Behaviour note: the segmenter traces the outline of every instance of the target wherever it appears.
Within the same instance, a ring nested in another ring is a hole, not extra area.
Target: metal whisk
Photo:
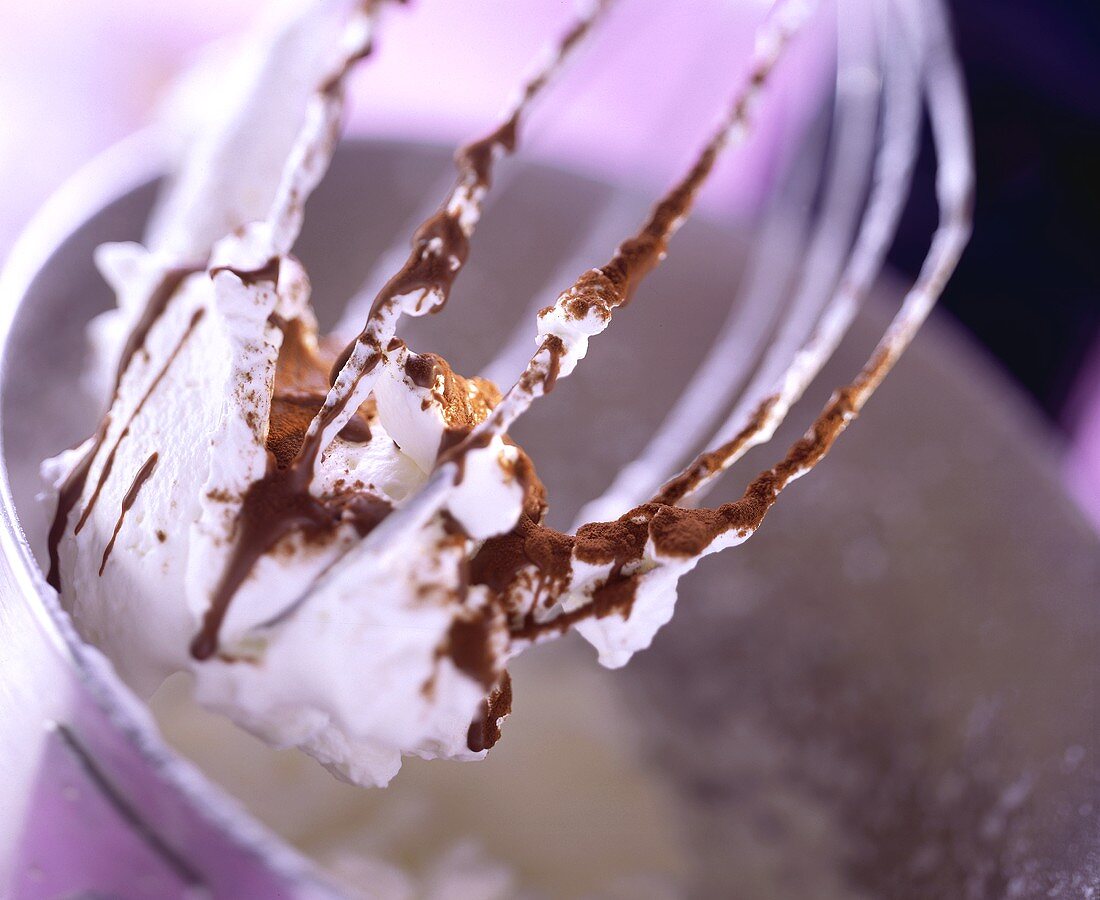
[[[864,405],[920,328],[956,264],[969,236],[973,176],[966,102],[942,4],[899,0],[854,0],[830,6],[839,36],[832,126],[817,138],[825,166],[797,172],[773,203],[750,260],[750,277],[692,380],[642,452],[622,470],[603,494],[585,505],[572,531],[629,513],[655,533],[683,525],[687,509],[699,503],[721,475],[754,446],[766,443],[833,354],[882,268],[911,186],[923,110],[927,111],[938,162],[936,193],[941,217],[919,276],[863,369],[834,395],[802,439],[750,483],[740,499],[693,518],[705,533],[683,551],[692,558],[744,541],[756,530],[784,487],[814,467]],[[583,273],[538,320],[572,316],[583,334],[571,348],[545,328],[532,358],[488,418],[446,454],[427,486],[352,553],[377,550],[394,534],[442,509],[462,456],[500,435],[574,367],[651,270],[660,263],[722,152],[752,137],[755,108],[766,101],[771,76],[814,9],[806,2],[777,2],[762,22],[745,78],[714,133],[687,174],[660,199],[649,219],[617,249],[605,266]],[[577,43],[597,26],[609,3],[600,3],[577,23],[523,90],[498,129],[458,153],[459,177],[439,212],[418,232],[413,251],[395,277],[351,303],[345,324],[367,309],[366,325],[347,347],[345,363],[307,438],[325,445],[372,390],[372,362],[394,336],[398,318],[439,309],[458,275],[490,187],[494,161],[514,147],[525,113]],[[569,585],[562,603],[531,611],[529,598],[512,621],[518,644],[581,622],[593,612],[594,592]],[[514,340],[489,367],[493,374],[505,372],[523,350]],[[794,234],[804,236],[804,254],[778,253]],[[441,242],[440,223],[449,223],[452,235]],[[821,198],[812,212],[804,198],[816,194]],[[604,662],[626,661],[612,653]]]

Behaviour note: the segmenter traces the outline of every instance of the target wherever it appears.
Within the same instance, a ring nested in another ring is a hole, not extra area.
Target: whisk
[[[491,747],[510,695],[505,661],[528,646],[574,628],[595,645],[605,666],[621,666],[671,618],[678,580],[704,556],[749,539],[784,489],[822,460],[912,340],[957,263],[969,233],[972,167],[965,99],[942,4],[920,0],[838,0],[818,8],[807,0],[778,0],[763,17],[740,84],[692,164],[598,267],[586,270],[537,313],[534,350],[506,391],[458,378],[440,358],[417,357],[397,335],[401,318],[441,311],[466,262],[501,159],[516,149],[529,112],[577,49],[598,32],[613,0],[598,1],[576,20],[520,89],[496,128],[456,153],[457,178],[438,207],[415,229],[410,253],[348,305],[344,350],[322,361],[316,342],[299,347],[311,380],[288,401],[295,411],[275,428],[282,350],[314,332],[303,271],[290,252],[301,228],[306,199],[323,175],[336,145],[348,71],[369,54],[380,2],[326,1],[269,35],[242,103],[226,105],[224,127],[208,129],[161,204],[149,240],[157,267],[169,263],[120,352],[112,413],[68,466],[51,535],[51,583],[60,586],[59,550],[87,486],[93,487],[74,528],[74,543],[96,544],[82,531],[110,474],[119,444],[139,438],[130,426],[209,310],[237,302],[244,318],[271,307],[252,324],[265,336],[243,345],[241,357],[270,352],[270,394],[242,413],[239,432],[188,435],[185,440],[239,441],[252,467],[239,478],[212,466],[200,528],[185,542],[189,560],[207,554],[197,593],[205,604],[187,664],[212,679],[265,678],[267,670],[194,664],[274,652],[273,679],[303,665],[295,640],[328,657],[345,651],[352,635],[400,634],[410,647],[354,653],[365,667],[398,655],[412,673],[390,751],[461,754]],[[750,277],[688,386],[640,454],[564,533],[545,525],[545,494],[530,459],[507,436],[514,422],[572,372],[665,256],[722,155],[751,138],[758,110],[801,29],[833,17],[839,42],[831,125],[774,201],[750,261]],[[768,441],[832,355],[880,271],[910,189],[923,109],[927,110],[938,161],[936,190],[941,217],[919,275],[863,369],[837,390],[807,431],[731,503],[699,505],[718,478],[752,447]],[[302,556],[290,588],[273,591],[228,655],[219,646],[230,605],[262,559],[287,539],[312,536],[332,541],[322,555]],[[461,416],[432,419],[430,445],[413,452],[369,427],[388,422],[380,397],[389,384],[428,417],[451,402],[431,394],[438,381],[456,386]],[[166,309],[182,316],[189,295],[202,301],[132,410],[117,389]],[[420,480],[391,494],[371,483],[337,484],[333,450],[407,463]],[[454,733],[456,717],[435,694],[439,659],[451,658],[454,689],[486,700],[468,736]],[[386,629],[329,629],[345,613],[341,598],[361,616],[393,615]],[[158,463],[154,451],[125,494],[115,531]],[[490,370],[505,373],[523,354],[524,335],[506,343]],[[357,604],[371,571],[385,604]],[[387,723],[364,703],[356,736]],[[777,250],[794,235],[803,238],[804,254]],[[331,740],[321,736],[313,750],[331,763]],[[258,397],[250,369],[240,376],[246,396]],[[430,606],[436,616],[428,627],[415,618]],[[114,541],[96,563],[102,577]]]
[[[681,574],[701,556],[748,539],[786,486],[815,466],[861,409],[908,345],[940,294],[968,239],[973,178],[969,128],[962,84],[942,4],[894,0],[837,3],[838,63],[833,121],[820,201],[811,222],[805,204],[776,204],[757,244],[744,296],[739,297],[692,380],[642,452],[622,470],[604,493],[585,506],[571,532],[582,540],[618,518],[647,533],[650,549],[688,561],[674,568]],[[463,457],[504,433],[530,406],[566,377],[661,259],[722,152],[752,137],[753,115],[793,38],[812,15],[809,2],[775,3],[755,37],[754,56],[725,116],[687,174],[662,197],[641,229],[621,244],[606,265],[584,273],[538,316],[540,335],[534,355],[488,418],[448,450],[426,488],[386,520],[354,553],[377,551],[394,535],[442,509]],[[403,315],[439,310],[462,266],[489,187],[496,157],[513,150],[522,118],[574,46],[598,24],[609,3],[600,3],[574,27],[524,89],[498,129],[458,153],[459,179],[439,212],[420,229],[407,263],[371,301],[366,325],[348,347],[332,389],[306,438],[320,448],[340,430],[373,387],[372,372]],[[936,192],[941,218],[919,276],[863,369],[837,391],[804,435],[771,467],[752,480],[739,500],[709,510],[696,507],[719,477],[752,447],[766,443],[833,354],[881,270],[911,185],[923,109],[927,109],[938,160]],[[609,614],[609,583],[631,578],[630,605],[643,580],[656,577],[640,546],[595,578],[540,571],[507,601],[516,646],[575,625],[591,639]],[[666,603],[645,638],[602,648],[602,662],[621,665],[672,612]],[[787,257],[787,272],[775,271],[776,243],[793,233],[806,234],[806,253]],[[518,351],[513,342],[489,368],[500,372]],[[798,276],[791,297],[776,296],[788,276]],[[562,583],[552,593],[544,588],[556,576]],[[541,609],[531,595],[541,593],[548,599]],[[349,308],[363,309],[362,297]]]

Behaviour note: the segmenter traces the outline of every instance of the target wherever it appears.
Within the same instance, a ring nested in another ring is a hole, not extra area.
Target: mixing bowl
[[[1085,897],[1100,888],[1100,544],[1063,494],[1055,474],[1056,445],[1011,386],[943,317],[934,319],[821,469],[786,493],[759,534],[745,545],[705,561],[684,583],[677,616],[624,671],[601,672],[586,649],[572,643],[516,670],[517,702],[501,745],[484,764],[411,766],[409,791],[478,794],[478,806],[452,818],[516,875],[514,885],[566,896],[826,897]],[[338,891],[312,860],[285,840],[286,823],[218,766],[218,748],[197,743],[190,761],[169,747],[148,710],[74,633],[40,571],[49,511],[37,503],[39,462],[91,434],[100,409],[79,388],[87,320],[113,302],[92,264],[92,249],[105,240],[138,239],[155,194],[155,156],[136,138],[82,175],[51,204],[19,244],[0,283],[4,351],[0,402],[3,448],[0,609],[3,795],[0,867],[16,896],[98,895],[173,897],[204,888],[217,897],[321,896]],[[514,435],[530,451],[551,494],[551,523],[561,527],[640,448],[678,393],[726,312],[742,267],[742,230],[701,219],[685,226],[665,264],[586,362]],[[642,212],[646,204],[627,190],[546,166],[520,163],[482,225],[469,265],[445,313],[412,324],[410,345],[439,351],[466,375],[483,368],[542,292],[549,303],[564,258],[596,265],[611,248],[586,244],[587,228],[611,202]],[[341,305],[447,170],[450,152],[418,143],[347,141],[312,201],[298,251],[310,272],[322,325],[334,323]],[[777,443],[784,446],[866,354],[901,289],[888,280]],[[582,738],[593,721],[620,717],[619,748],[598,764]],[[726,477],[730,496],[779,451],[761,447]],[[657,821],[643,826],[635,813],[650,785]],[[653,856],[656,874],[637,869],[640,855]]]

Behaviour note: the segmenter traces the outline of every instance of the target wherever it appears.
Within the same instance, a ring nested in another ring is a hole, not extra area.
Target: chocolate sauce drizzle
[[[467,733],[467,748],[473,752],[481,752],[492,748],[501,737],[500,720],[511,713],[513,696],[511,680],[508,673],[504,672],[498,686],[491,690],[486,699],[482,701],[478,715],[472,722]]]
[[[307,541],[331,535],[341,523],[350,523],[363,537],[388,515],[392,508],[386,500],[360,493],[324,498],[315,497],[310,490],[315,459],[312,454],[319,452],[319,443],[310,445],[307,438],[289,463],[283,464],[269,448],[266,474],[246,489],[236,518],[234,544],[225,568],[213,592],[199,631],[191,643],[190,652],[196,660],[208,659],[217,652],[219,632],[233,597],[247,578],[260,558],[291,534],[300,533]]]
[[[281,266],[281,260],[279,256],[274,256],[261,266],[255,269],[241,269],[229,266],[221,266],[211,269],[209,273],[211,278],[222,272],[230,272],[244,284],[248,286],[257,286],[263,283],[269,283],[275,286],[278,282]]]
[[[98,574],[102,576],[109,558],[113,549],[127,513],[133,506],[141,489],[154,472],[159,456],[157,452],[153,452],[147,459],[135,476],[121,503],[120,512],[109,541],[104,550]]]
[[[57,591],[61,591],[59,548],[73,510],[81,498],[94,461],[105,440],[111,422],[109,414],[105,414],[96,430],[88,450],[72,469],[60,487],[57,506],[48,536],[49,568],[46,581]],[[130,334],[123,348],[117,369],[109,408],[114,406],[124,374],[137,352],[144,349],[150,331],[163,314],[187,277],[200,271],[202,267],[181,267],[166,271],[150,295],[142,314]],[[191,323],[188,334],[195,323]]]
[[[200,308],[193,314],[188,326],[163,366],[153,379],[135,407],[126,424],[113,445],[107,456],[92,494],[74,530],[74,534],[79,534],[86,523],[112,471],[114,462],[120,445],[130,433],[130,429],[147,402],[166,375],[178,355],[203,316],[205,311]]]
[[[138,351],[144,349],[149,334],[152,328],[165,312],[168,304],[188,277],[203,270],[203,266],[193,266],[168,269],[152,292],[139,319],[130,334],[121,354],[112,393],[112,405],[117,396],[123,375]]]

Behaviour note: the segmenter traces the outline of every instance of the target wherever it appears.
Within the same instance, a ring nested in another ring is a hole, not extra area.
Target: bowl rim
[[[68,613],[61,607],[56,590],[49,586],[33,553],[15,508],[2,436],[0,430],[0,552],[12,562],[13,589],[10,602],[20,604],[20,598],[34,598],[21,604],[47,645],[119,734],[131,745],[166,789],[173,791],[226,840],[234,844],[303,898],[343,896],[308,857],[291,846],[251,815],[236,798],[203,775],[195,765],[167,745],[146,705],[121,681],[109,659],[79,637]],[[108,147],[67,178],[30,219],[14,241],[0,271],[0,395],[6,388],[8,354],[13,328],[24,301],[38,276],[53,262],[68,240],[112,203],[160,179],[167,167],[163,143],[152,128],[143,129]]]

